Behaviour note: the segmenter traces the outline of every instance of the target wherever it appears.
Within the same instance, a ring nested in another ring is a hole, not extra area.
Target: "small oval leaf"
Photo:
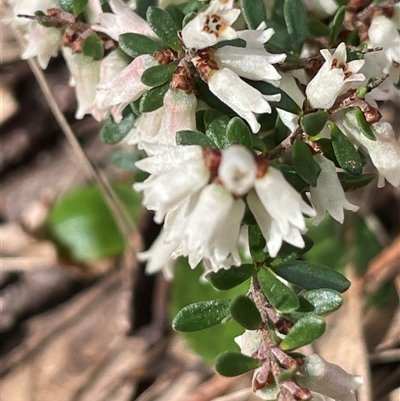
[[[293,144],[292,151],[292,160],[293,166],[299,176],[307,183],[315,187],[317,183],[317,173],[316,164],[312,155],[311,149],[307,144],[300,140],[296,139]]]
[[[154,111],[163,106],[163,100],[165,95],[169,88],[169,83],[165,83],[164,85],[158,86],[149,90],[142,96],[140,101],[139,108],[141,113]]]
[[[134,126],[136,120],[136,116],[131,113],[126,115],[125,115],[120,123],[116,123],[111,116],[107,118],[100,132],[100,137],[105,144],[115,144],[121,141],[131,130]]]
[[[319,134],[322,130],[327,122],[329,116],[327,112],[323,110],[307,114],[303,116],[300,120],[300,124],[306,134],[310,136],[315,136]]]
[[[74,0],[73,3],[73,11],[74,15],[78,15],[83,12],[87,5],[88,1],[89,0]]]
[[[234,144],[238,144],[244,146],[250,150],[252,149],[252,135],[248,127],[241,118],[237,117],[233,117],[229,122],[226,129],[226,136],[230,145]]]
[[[307,252],[311,249],[314,243],[311,238],[303,235],[303,239],[306,245],[302,248],[298,248],[291,245],[285,242],[282,245],[278,255],[269,264],[274,267],[279,265],[296,259]]]
[[[241,5],[244,18],[249,29],[254,30],[258,28],[261,23],[266,21],[266,10],[265,5],[263,0],[242,0]]]
[[[295,54],[300,54],[300,52],[306,39],[308,26],[308,21],[307,12],[301,0],[285,0],[283,10],[285,23],[291,40],[291,45],[292,49]]]
[[[253,264],[245,264],[239,267],[232,267],[229,269],[221,269],[216,272],[209,272],[205,276],[213,286],[215,288],[219,290],[227,290],[235,287],[242,283],[248,279],[256,272]]]
[[[100,60],[103,58],[104,54],[104,48],[103,43],[97,34],[92,34],[86,38],[83,42],[82,47],[82,54],[89,57],[93,58],[93,60]]]
[[[254,262],[259,263],[263,262],[267,259],[267,255],[265,251],[264,251],[266,244],[264,237],[260,229],[257,225],[250,225],[249,227],[248,236],[250,252]]]
[[[366,120],[363,113],[362,112],[359,108],[355,108],[353,111],[356,118],[357,123],[360,129],[362,134],[367,138],[373,141],[376,141],[376,138],[372,129],[370,125]]]
[[[286,285],[273,274],[270,270],[266,269],[261,269],[258,274],[258,278],[261,288],[265,295],[268,300],[275,308],[284,313],[288,313],[295,310],[299,307],[299,301],[297,295]]]
[[[163,50],[163,46],[151,39],[146,36],[134,33],[126,33],[119,36],[119,45],[122,50],[128,55],[134,58],[144,54],[151,54],[157,51]]]
[[[244,295],[240,295],[232,300],[230,306],[230,313],[233,319],[243,327],[249,330],[255,330],[259,328],[262,322],[260,314],[256,306],[253,301]]]
[[[307,290],[310,290],[322,288],[328,288],[343,293],[350,287],[350,281],[340,273],[326,266],[313,264],[306,261],[293,261],[273,267],[274,272],[286,280],[298,286]]]
[[[295,349],[305,345],[309,344],[321,336],[325,331],[326,325],[325,321],[321,318],[311,314],[311,315],[306,316],[295,323],[295,324],[280,344],[281,349],[286,351]]]
[[[369,173],[371,174],[365,174],[358,176],[353,176],[349,174],[341,172],[338,172],[338,177],[344,190],[345,191],[349,191],[366,186],[368,184],[375,178],[375,174]]]
[[[337,310],[342,306],[343,302],[343,298],[341,294],[336,291],[327,289],[318,289],[314,290],[311,290],[303,293],[302,295],[314,308],[314,313],[318,315],[325,315],[333,312]]]
[[[331,30],[329,37],[329,47],[333,46],[342,28],[342,25],[344,21],[346,10],[346,6],[341,6],[337,11],[333,19]]]
[[[141,82],[146,85],[152,87],[156,87],[161,85],[167,82],[170,82],[175,71],[178,65],[172,64],[163,64],[147,68],[143,73],[141,77]]]
[[[215,143],[208,137],[203,133],[199,131],[182,130],[176,133],[176,141],[177,145],[187,145],[185,146],[195,145],[205,147],[216,147]]]
[[[174,330],[184,332],[193,332],[205,329],[221,323],[224,319],[230,315],[229,310],[229,306],[230,302],[227,300],[212,300],[210,301],[198,302],[189,305],[181,309],[173,319],[172,326]]]
[[[218,373],[223,376],[230,377],[237,376],[242,374],[256,369],[261,366],[261,361],[255,359],[240,353],[236,352],[224,352],[217,357],[215,364],[215,368]]]

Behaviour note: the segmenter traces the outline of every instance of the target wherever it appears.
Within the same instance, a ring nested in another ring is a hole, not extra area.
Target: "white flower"
[[[220,41],[234,39],[237,37],[237,33],[231,26],[238,17],[240,13],[240,10],[232,8],[233,4],[233,1],[212,0],[208,8],[203,12],[201,12],[182,29],[181,35],[186,48],[191,49],[201,49],[212,46]]]
[[[297,382],[310,390],[332,398],[337,401],[357,401],[354,392],[363,382],[363,378],[360,376],[352,375],[343,370],[340,366],[328,362],[316,354],[312,354],[305,358],[304,364],[301,368],[301,374],[303,375],[297,377]]]
[[[271,108],[267,100],[276,101],[280,101],[280,94],[268,96],[262,94],[256,89],[241,80],[237,74],[228,68],[224,68],[219,70],[213,70],[208,77],[207,81],[210,91],[214,93],[217,97],[234,110],[238,115],[246,120],[249,124],[253,133],[257,133],[260,129],[260,125],[255,117],[254,113],[271,113]]]
[[[344,216],[344,209],[356,212],[359,208],[346,200],[345,195],[337,175],[334,163],[321,155],[316,155],[315,159],[321,168],[321,171],[318,177],[316,187],[310,186],[311,200],[316,210],[317,214],[313,221],[313,225],[317,225],[324,219],[326,210],[335,220],[343,224]]]
[[[316,18],[321,19],[331,16],[336,12],[338,8],[338,3],[334,0],[303,0],[303,2],[308,11]]]
[[[300,195],[285,179],[282,173],[278,170],[270,166],[265,174],[260,178],[255,181],[254,190],[250,191],[247,197],[247,201],[251,211],[255,218],[266,241],[266,247],[271,257],[275,257],[278,253],[283,240],[299,248],[303,248],[305,244],[301,234],[306,231],[306,227],[303,213],[309,216],[315,216],[315,211],[302,199]]]
[[[97,90],[103,93],[96,99],[95,107],[101,112],[105,113],[107,109],[110,109],[116,122],[120,122],[122,119],[122,112],[127,105],[131,102],[138,99],[142,94],[151,88],[141,82],[141,76],[146,69],[153,66],[158,65],[158,63],[152,56],[145,54],[136,58],[109,82],[102,85],[97,85]]]
[[[154,220],[158,223],[161,223],[167,212],[178,204],[190,195],[206,185],[210,177],[210,173],[204,162],[202,148],[198,146],[172,146],[147,144],[143,143],[143,148],[151,156],[136,163],[139,168],[151,174],[152,175],[143,182],[134,184],[135,190],[144,192],[143,203],[148,209],[156,211]]]
[[[324,109],[329,109],[335,102],[338,96],[352,87],[353,82],[364,81],[366,77],[362,74],[356,74],[363,65],[365,60],[356,60],[349,62],[346,61],[347,57],[345,44],[342,42],[332,54],[326,48],[320,51],[325,60],[325,62],[316,75],[307,86],[306,91],[307,98],[310,104],[313,108]]]
[[[130,8],[120,0],[107,0],[113,12],[114,13],[101,13],[99,16],[99,23],[92,25],[92,29],[106,34],[118,42],[120,34],[129,33],[135,33],[158,39],[156,35],[150,27],[148,23],[137,14],[129,9]]]
[[[96,87],[100,79],[100,68],[101,62],[93,60],[92,58],[79,54],[72,54],[72,49],[65,47],[62,49],[64,58],[68,66],[72,79],[72,85],[75,89],[78,106],[75,116],[75,118],[80,119],[85,115],[95,100],[96,94]]]
[[[174,257],[181,256],[188,256],[190,265],[193,269],[204,258],[214,271],[223,268],[229,268],[232,264],[240,265],[241,261],[238,251],[238,247],[240,228],[241,223],[245,210],[245,203],[240,199],[235,200],[230,192],[221,185],[217,184],[210,184],[202,190],[193,209],[187,215],[187,220],[183,230],[180,234],[181,239],[180,244],[176,251],[171,255]]]
[[[232,193],[238,196],[241,196],[247,193],[253,187],[256,177],[256,164],[253,155],[247,149],[242,146],[236,145],[232,145],[222,151],[222,156],[220,165],[218,169],[218,175],[224,186]]]

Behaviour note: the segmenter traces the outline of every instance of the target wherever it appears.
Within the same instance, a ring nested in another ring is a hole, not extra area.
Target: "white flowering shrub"
[[[231,377],[254,369],[253,389],[264,400],[318,400],[328,397],[341,401],[355,401],[355,391],[363,381],[316,355],[305,356],[292,351],[312,342],[325,332],[325,322],[321,317],[339,308],[350,282],[335,270],[300,260],[302,254],[313,246],[306,234],[306,217],[318,226],[327,213],[342,224],[345,210],[355,211],[359,208],[347,200],[345,192],[367,185],[375,175],[363,173],[367,153],[377,170],[379,187],[387,181],[394,186],[400,186],[400,148],[391,125],[382,119],[377,102],[399,96],[396,87],[400,73],[399,2],[369,2],[278,0],[215,0],[161,1],[141,0],[125,2],[121,0],[8,0],[14,11],[13,23],[24,31],[27,42],[22,58],[37,57],[42,69],[60,50],[68,66],[78,102],[76,119],[88,114],[105,123],[100,135],[106,143],[124,142],[136,146],[147,154],[136,166],[148,174],[146,180],[134,183],[134,189],[143,193],[143,205],[154,212],[154,220],[163,226],[160,234],[150,249],[139,254],[150,274],[162,270],[168,278],[173,278],[174,262],[178,257],[186,257],[192,269],[201,263],[212,286],[220,290],[230,289],[251,278],[249,291],[230,301],[215,300],[188,305],[176,315],[172,325],[176,331],[197,331],[233,319],[243,326],[245,333],[236,339],[243,353],[225,352],[216,359],[216,370]]]

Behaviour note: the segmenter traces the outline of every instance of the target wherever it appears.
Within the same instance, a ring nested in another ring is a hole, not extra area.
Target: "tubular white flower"
[[[344,209],[353,211],[354,212],[358,210],[358,206],[352,204],[346,200],[344,192],[337,175],[334,163],[321,155],[316,155],[315,159],[322,169],[318,177],[316,187],[310,187],[311,200],[317,213],[317,214],[313,221],[313,225],[319,225],[322,220],[324,219],[326,211],[339,223],[343,223],[344,219]]]
[[[237,33],[231,26],[238,17],[240,13],[240,9],[233,9],[233,1],[224,2],[219,0],[212,0],[208,8],[203,12],[201,12],[183,28],[181,32],[182,38],[186,48],[191,49],[201,49],[212,46],[220,41],[234,39],[237,37]]]
[[[285,179],[282,173],[273,167],[269,167],[266,173],[263,177],[257,179],[254,186],[255,190],[250,192],[247,198],[248,205],[255,218],[266,241],[266,248],[272,258],[276,256],[282,244],[283,240],[301,249],[305,245],[301,235],[306,229],[303,213],[309,216],[315,216],[315,211],[302,199],[300,195]]]
[[[152,174],[148,179],[141,183],[134,183],[135,190],[144,192],[143,203],[147,208],[156,212],[154,219],[157,223],[161,223],[167,212],[191,194],[206,185],[209,179],[210,173],[204,162],[202,148],[198,146],[188,146],[184,147],[174,146],[142,144],[147,153],[155,152],[153,155],[136,163],[139,168]]]
[[[319,19],[323,19],[332,15],[336,12],[338,8],[338,4],[333,0],[303,0],[303,2],[308,11],[315,17]]]
[[[246,120],[249,124],[253,133],[257,133],[260,129],[260,125],[255,117],[254,113],[271,113],[271,108],[267,100],[276,101],[280,101],[280,94],[268,96],[262,94],[256,89],[252,87],[240,79],[236,73],[227,68],[219,70],[213,70],[208,79],[208,85],[210,90],[221,100],[235,111],[238,115]]]
[[[139,98],[144,92],[150,88],[142,83],[140,79],[143,73],[148,68],[159,64],[152,56],[146,54],[136,58],[126,67],[110,82],[104,85],[99,85],[97,89],[103,91],[102,99],[96,102],[96,107],[101,110],[105,110],[110,109],[116,122],[120,122],[122,118],[122,111],[129,103]]]
[[[246,41],[246,48],[261,49],[265,50],[264,45],[274,34],[274,30],[271,28],[266,29],[266,23],[262,22],[259,27],[255,30],[247,30],[237,31],[237,36],[242,39]]]
[[[181,256],[189,256],[189,265],[193,268],[203,259],[207,259],[214,272],[221,268],[228,268],[232,264],[240,265],[241,261],[238,251],[238,245],[241,221],[244,215],[245,205],[241,199],[235,200],[229,191],[219,184],[210,184],[202,190],[194,207],[188,216],[184,229],[181,233],[180,247],[171,255],[174,257]]]
[[[101,13],[99,16],[99,23],[92,25],[92,29],[106,34],[118,42],[120,34],[129,33],[135,33],[147,36],[155,39],[159,39],[150,27],[148,23],[137,14],[130,10],[130,8],[120,0],[107,0],[113,12],[114,13]]]
[[[86,114],[88,110],[94,103],[96,95],[96,86],[100,79],[100,61],[96,61],[89,57],[79,54],[72,54],[72,49],[64,47],[62,49],[64,58],[67,64],[72,77],[75,89],[78,106],[75,116],[75,118],[80,119]]]
[[[335,102],[338,96],[352,87],[353,83],[366,80],[364,74],[356,74],[364,64],[364,60],[356,60],[349,62],[346,61],[347,57],[345,44],[342,42],[337,48],[333,54],[330,54],[329,50],[325,49],[320,51],[325,60],[325,62],[316,75],[307,86],[306,91],[307,98],[310,104],[313,108],[324,109],[329,109]]]
[[[353,392],[363,383],[363,378],[360,376],[352,375],[343,370],[340,366],[328,362],[315,353],[305,358],[304,364],[301,368],[302,375],[297,377],[297,382],[310,390],[330,397],[337,401],[356,401],[356,398]]]
[[[224,186],[232,193],[238,196],[241,196],[245,194],[253,187],[256,177],[256,164],[253,156],[251,152],[242,146],[238,145],[232,145],[222,151],[222,156],[218,171],[218,175]]]

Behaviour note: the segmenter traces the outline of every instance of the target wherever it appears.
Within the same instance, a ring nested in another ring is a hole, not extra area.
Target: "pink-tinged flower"
[[[93,60],[92,58],[79,54],[72,54],[72,49],[65,47],[62,49],[64,58],[71,74],[71,86],[74,86],[78,105],[78,107],[74,118],[81,119],[86,114],[88,110],[94,103],[96,95],[96,87],[100,80],[100,68],[101,62]]]
[[[339,366],[328,362],[315,353],[306,357],[303,365],[300,371],[302,376],[298,376],[296,381],[310,390],[332,398],[337,401],[357,401],[354,392],[363,382],[363,377],[354,375],[348,373]]]
[[[305,244],[301,234],[306,232],[306,226],[303,214],[310,216],[315,216],[315,211],[302,199],[300,195],[285,179],[282,173],[273,167],[269,166],[265,174],[255,181],[254,189],[249,192],[247,199],[249,207],[255,218],[266,241],[266,249],[269,253],[271,257],[275,257],[278,253],[283,241],[299,248],[304,248]]]
[[[237,37],[237,33],[231,26],[238,17],[241,11],[237,9],[233,9],[233,1],[212,0],[209,6],[205,11],[198,13],[196,17],[189,22],[181,31],[182,39],[187,49],[195,49],[197,50],[212,46],[220,41],[233,39]]]
[[[325,60],[325,62],[316,75],[307,86],[306,93],[308,101],[313,108],[322,109],[328,109],[333,106],[338,96],[354,86],[355,82],[365,81],[365,75],[357,73],[364,64],[364,60],[356,60],[347,62],[346,48],[343,41],[332,54],[326,48],[320,51]]]
[[[198,146],[176,146],[145,144],[144,142],[143,149],[151,156],[136,163],[139,168],[151,174],[152,175],[143,182],[134,184],[135,190],[144,192],[143,203],[147,208],[156,212],[154,220],[158,223],[162,222],[167,212],[184,200],[190,195],[206,185],[210,177],[210,171],[206,166],[204,161],[202,148]]]
[[[142,94],[151,88],[141,82],[141,76],[146,69],[153,66],[158,65],[158,63],[152,56],[145,54],[136,58],[109,82],[103,85],[98,85],[97,90],[102,92],[101,96],[97,100],[94,106],[101,111],[106,112],[107,109],[110,109],[115,121],[120,122],[122,118],[122,112],[127,105],[133,101],[138,99]]]
[[[99,15],[99,23],[93,24],[92,29],[106,34],[118,42],[120,34],[129,33],[135,33],[147,36],[155,39],[159,39],[150,27],[148,23],[137,14],[130,10],[129,7],[120,0],[109,0],[108,3],[114,13],[103,13]]]
[[[316,187],[310,187],[311,201],[317,213],[316,217],[313,220],[313,225],[317,225],[324,219],[326,211],[339,223],[343,223],[344,219],[344,209],[353,211],[354,212],[358,210],[358,206],[352,204],[346,200],[344,192],[337,175],[336,168],[333,162],[318,154],[315,159],[321,168],[321,171],[318,177]]]

